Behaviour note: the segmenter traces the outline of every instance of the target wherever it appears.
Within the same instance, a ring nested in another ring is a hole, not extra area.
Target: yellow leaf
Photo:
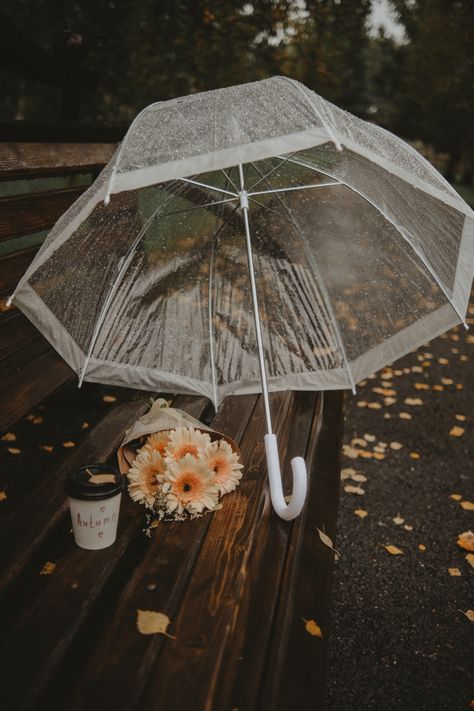
[[[167,629],[170,623],[169,617],[164,613],[152,611],[148,611],[137,609],[137,618],[136,622],[138,631],[143,635],[154,634],[162,634],[172,639],[177,639],[168,633]]]
[[[345,492],[354,494],[361,495],[365,494],[365,491],[361,488],[356,486],[348,485],[344,486],[344,490]]]
[[[403,551],[395,546],[393,545],[386,545],[384,546],[388,553],[392,555],[402,555]]]
[[[455,567],[456,568],[448,568],[448,572],[450,576],[457,577],[461,576],[462,574],[459,568]]]
[[[390,444],[390,448],[393,450],[400,450],[403,446],[401,443],[397,442],[391,442]]]
[[[474,568],[474,554],[470,553],[469,552],[466,556],[466,559],[469,564]]]
[[[102,398],[103,402],[109,403],[116,402],[117,398],[116,396],[112,395],[104,395]]]
[[[0,438],[2,439],[0,440],[9,442],[16,441],[17,438],[15,434],[10,432],[8,432]]]
[[[423,544],[419,544],[418,549],[419,547],[419,550],[423,552],[426,551],[426,546]]]
[[[474,552],[474,534],[471,530],[464,532],[458,537],[457,541],[457,545],[462,548],[470,552]]]
[[[321,638],[323,637],[322,631],[319,625],[312,619],[306,621],[303,617],[303,622],[305,622],[305,628],[308,633],[313,636]]]
[[[470,511],[474,510],[474,502],[468,501],[461,501],[460,505],[464,510],[468,510]]]
[[[51,562],[46,562],[40,572],[40,575],[49,575],[53,573],[56,567],[56,564]]]
[[[67,442],[63,442],[62,445],[65,448],[72,448],[76,446],[75,442],[69,441],[65,441]]]
[[[365,510],[361,509],[356,509],[354,512],[355,514],[361,518],[365,518],[368,514],[369,513]]]
[[[7,450],[10,454],[17,455],[21,453],[21,449],[17,448],[7,448]]]
[[[463,435],[465,430],[462,427],[458,426],[453,426],[448,434],[455,437],[459,437]]]
[[[456,501],[460,501],[462,499],[462,495],[455,493],[450,495],[450,498]]]
[[[0,490],[0,501],[3,501],[7,499],[7,495],[5,491],[6,490]]]

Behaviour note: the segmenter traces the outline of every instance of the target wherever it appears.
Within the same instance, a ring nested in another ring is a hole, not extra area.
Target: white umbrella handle
[[[293,476],[293,488],[290,503],[286,503],[283,492],[281,473],[276,435],[272,433],[264,435],[267,463],[269,484],[272,504],[275,511],[279,517],[285,520],[291,520],[297,517],[300,513],[305,502],[307,490],[307,471],[305,461],[302,457],[296,457],[291,460],[291,464]]]

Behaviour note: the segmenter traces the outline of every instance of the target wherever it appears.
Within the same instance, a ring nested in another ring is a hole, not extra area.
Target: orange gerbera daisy
[[[220,495],[233,491],[237,486],[242,476],[241,470],[244,466],[239,463],[239,458],[237,454],[226,440],[222,440],[212,442],[205,448],[202,454],[203,459],[214,474],[214,480],[218,488]]]
[[[128,477],[129,483],[128,490],[132,499],[138,502],[143,503],[149,508],[153,507],[158,489],[160,480],[165,470],[165,462],[163,457],[156,451],[144,448],[142,449],[135,459],[128,473]]]
[[[181,515],[184,511],[196,515],[202,513],[204,509],[214,510],[218,502],[218,489],[214,482],[214,476],[205,463],[189,454],[176,461],[169,461],[163,480],[162,492],[165,498],[167,513]]]
[[[165,452],[167,459],[178,461],[187,455],[191,455],[197,458],[203,450],[211,441],[209,435],[191,427],[188,428],[181,426],[169,432],[169,442],[166,447]]]

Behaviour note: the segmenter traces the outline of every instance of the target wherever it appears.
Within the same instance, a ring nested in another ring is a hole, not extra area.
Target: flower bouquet
[[[238,450],[234,442],[223,435],[212,430],[185,412],[169,407],[165,400],[161,399],[154,402],[149,412],[137,421],[127,432],[118,453],[120,471],[128,476],[128,490],[132,499],[147,507],[147,534],[161,521],[191,519],[220,508],[219,499],[236,488],[242,476]]]

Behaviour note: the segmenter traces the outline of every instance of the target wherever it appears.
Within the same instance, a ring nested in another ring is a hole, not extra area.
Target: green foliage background
[[[151,102],[185,94],[283,74],[296,78],[329,100],[412,141],[452,180],[474,184],[474,0],[390,0],[391,11],[405,29],[405,39],[399,43],[381,33],[376,37],[368,31],[373,0],[150,0],[95,0],[91,2],[64,0],[3,0],[2,11],[22,31],[44,49],[54,48],[55,39],[67,30],[79,37],[83,68],[96,77],[94,86],[81,92],[81,121],[127,125],[139,110]],[[0,120],[59,121],[61,90],[16,77],[0,68],[3,92]]]

